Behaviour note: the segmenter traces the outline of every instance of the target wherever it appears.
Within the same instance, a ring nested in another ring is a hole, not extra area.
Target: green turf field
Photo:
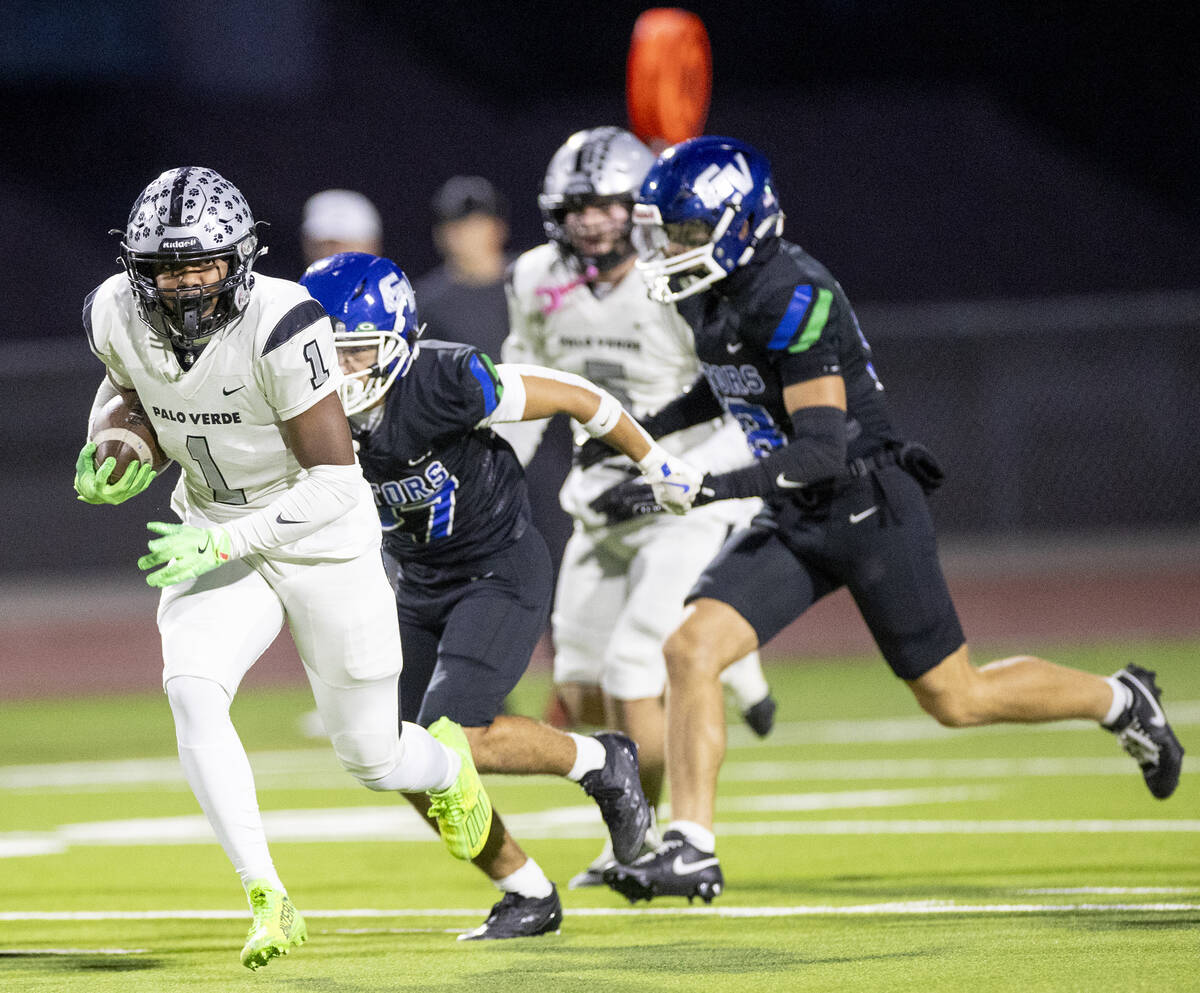
[[[766,991],[1190,991],[1200,984],[1200,643],[1060,651],[1055,659],[1107,674],[1131,657],[1159,672],[1168,712],[1190,755],[1176,797],[1155,802],[1113,738],[1084,723],[946,731],[924,716],[880,661],[848,660],[768,668],[781,708],[775,735],[763,743],[733,725],[718,810],[718,839],[728,891],[709,908],[675,899],[631,906],[610,891],[565,891],[565,881],[597,853],[603,829],[592,804],[575,785],[548,778],[486,780],[513,833],[563,888],[566,917],[561,935],[513,942],[458,944],[454,935],[480,922],[497,893],[478,871],[452,860],[403,803],[369,793],[340,771],[329,749],[300,735],[296,719],[311,706],[305,690],[247,692],[235,705],[235,717],[251,755],[276,864],[309,925],[309,944],[253,975],[237,962],[248,919],[241,890],[178,770],[169,713],[162,695],[0,704],[0,991],[184,991],[204,993],[254,988],[311,993],[386,991]],[[530,679],[514,697],[514,709],[537,714],[545,697],[545,679]]]

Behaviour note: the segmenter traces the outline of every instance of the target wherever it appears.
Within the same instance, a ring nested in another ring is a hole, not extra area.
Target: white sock
[[[1110,728],[1132,702],[1132,691],[1115,676],[1109,676],[1105,680],[1113,691],[1113,700],[1108,711],[1101,722],[1102,727]]]
[[[682,820],[672,820],[668,829],[680,832],[688,842],[701,851],[710,854],[715,852],[715,834],[710,830],[696,823]]]
[[[501,879],[492,881],[501,891],[516,893],[524,897],[541,898],[549,896],[552,891],[552,884],[539,865],[531,858],[527,858],[526,862],[516,871]]]
[[[573,739],[576,745],[577,753],[573,766],[566,776],[569,780],[577,782],[588,772],[602,768],[605,764],[607,755],[603,743],[594,737],[581,735],[568,731],[569,736]]]
[[[279,890],[284,888],[271,859],[257,802],[254,780],[245,750],[229,717],[229,697],[219,684],[201,677],[179,676],[168,681],[166,689],[175,722],[180,761],[185,775],[218,840],[244,885],[261,879]]]
[[[727,667],[720,673],[720,680],[733,694],[737,701],[738,708],[743,712],[765,699],[769,693],[769,687],[762,670],[758,652],[751,652]]]
[[[425,792],[449,788],[456,781],[461,765],[461,758],[458,753],[443,745],[431,736],[425,728],[411,722],[403,722],[400,738],[401,748],[400,757],[395,767],[385,776],[368,784],[371,789],[384,791]]]

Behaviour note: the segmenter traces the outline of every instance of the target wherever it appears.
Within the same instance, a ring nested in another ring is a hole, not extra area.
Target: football
[[[160,448],[153,428],[144,410],[140,405],[126,403],[123,397],[118,395],[107,402],[97,415],[92,426],[91,439],[97,446],[93,461],[98,469],[109,456],[116,460],[116,466],[108,478],[112,482],[120,480],[130,464],[135,461],[151,464],[156,471],[161,471],[170,461]]]

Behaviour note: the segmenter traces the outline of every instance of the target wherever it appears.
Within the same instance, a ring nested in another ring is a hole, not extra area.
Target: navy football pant
[[[465,726],[488,726],[501,711],[505,699],[525,671],[534,648],[547,623],[553,584],[553,566],[545,543],[537,529],[530,526],[516,542],[503,551],[480,561],[475,577],[422,585],[400,578],[395,583],[404,664],[399,681],[401,718],[427,727],[443,715]]]
[[[847,587],[883,655],[896,675],[909,681],[924,674],[961,646],[965,639],[938,560],[934,531],[923,490],[902,468],[891,464],[849,482],[813,509],[790,505],[763,512],[750,526],[731,537],[688,594],[688,602],[706,596],[729,604],[754,627],[761,646],[818,600],[843,586]]]

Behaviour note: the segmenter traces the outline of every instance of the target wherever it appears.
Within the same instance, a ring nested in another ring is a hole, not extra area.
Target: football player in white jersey
[[[539,201],[549,242],[522,254],[512,266],[508,284],[510,332],[502,351],[504,362],[540,365],[578,374],[607,390],[638,418],[650,415],[694,382],[700,369],[690,328],[671,305],[653,302],[634,268],[636,254],[631,242],[632,204],[655,157],[634,135],[615,127],[599,127],[574,133],[550,160]],[[638,742],[644,791],[652,806],[662,794],[665,666],[661,645],[683,616],[683,597],[733,529],[748,523],[760,501],[735,501],[699,508],[685,518],[659,514],[609,527],[587,504],[633,469],[628,460],[612,453],[596,465],[583,465],[577,446],[575,463],[560,493],[561,505],[575,520],[560,568],[552,618],[555,686],[570,721],[578,723],[594,688],[603,690],[607,720]],[[671,452],[693,463],[735,468],[753,460],[737,424],[717,422],[670,436]],[[775,707],[756,652],[722,673],[748,723],[762,736],[770,731]],[[532,456],[542,432],[505,425],[503,432],[526,465]],[[608,849],[571,881],[571,887],[603,885],[602,870],[613,858]]]
[[[186,167],[167,170],[145,188],[131,210],[122,245],[123,272],[110,277],[87,298],[83,318],[91,348],[107,367],[92,413],[118,393],[143,407],[164,453],[183,468],[171,504],[181,523],[150,522],[156,536],[138,563],[162,594],[157,616],[162,642],[165,690],[174,717],[180,758],[187,780],[246,889],[253,918],[241,959],[252,970],[306,940],[306,924],[291,902],[269,855],[249,762],[229,716],[229,705],[243,676],[287,621],[335,751],[344,768],[371,790],[429,793],[445,843],[457,858],[471,859],[484,847],[494,820],[459,725],[436,738],[417,724],[399,722],[397,696],[401,651],[396,612],[380,556],[380,532],[370,489],[362,477],[337,391],[341,378],[330,319],[301,285],[252,272],[260,253],[259,230],[240,191],[210,168]],[[85,502],[117,504],[145,489],[155,476],[151,467],[133,463],[119,481],[110,479],[113,461],[94,466],[95,443],[89,439],[77,460],[75,488]]]

